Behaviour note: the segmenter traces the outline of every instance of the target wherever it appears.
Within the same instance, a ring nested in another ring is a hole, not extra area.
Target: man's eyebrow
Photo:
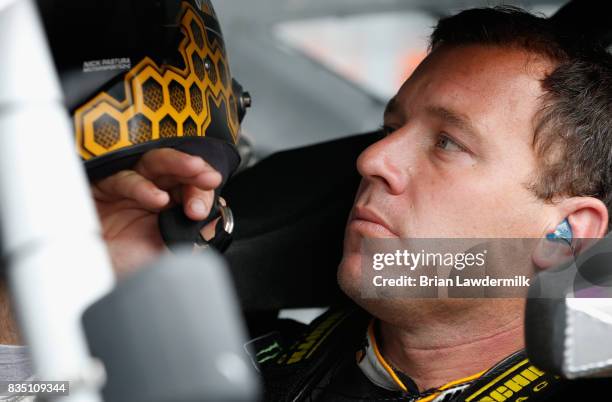
[[[482,137],[471,120],[467,115],[451,110],[441,106],[428,106],[426,109],[427,113],[446,122],[446,123],[454,126],[478,140],[482,140]]]

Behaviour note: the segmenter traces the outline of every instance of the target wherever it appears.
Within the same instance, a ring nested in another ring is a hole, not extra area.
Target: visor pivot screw
[[[243,92],[241,95],[240,99],[242,104],[241,106],[245,109],[251,107],[252,103],[252,98],[249,92]]]

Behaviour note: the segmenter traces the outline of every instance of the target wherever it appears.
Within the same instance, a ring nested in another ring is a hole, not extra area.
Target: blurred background
[[[384,106],[427,53],[428,35],[439,18],[472,7],[505,4],[516,5],[547,16],[553,14],[564,2],[556,0],[516,1],[452,0],[222,0],[214,3],[223,28],[233,74],[253,97],[253,105],[246,118],[242,129],[252,142],[256,160],[273,152],[376,129],[381,125]]]

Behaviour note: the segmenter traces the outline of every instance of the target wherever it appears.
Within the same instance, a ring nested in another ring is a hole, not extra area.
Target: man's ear
[[[598,239],[604,237],[608,230],[608,211],[606,206],[601,200],[591,197],[571,197],[561,202],[559,206],[564,215],[567,219],[572,229],[574,239]]]
[[[606,206],[601,200],[591,197],[572,197],[559,202],[556,206],[558,213],[556,221],[550,223],[546,230],[546,234],[554,232],[558,224],[567,219],[571,228],[572,236],[571,244],[563,240],[549,240],[544,237],[537,246],[532,257],[534,264],[541,269],[545,269],[559,265],[571,259],[594,243],[594,239],[599,239],[605,236],[608,230],[608,211]]]

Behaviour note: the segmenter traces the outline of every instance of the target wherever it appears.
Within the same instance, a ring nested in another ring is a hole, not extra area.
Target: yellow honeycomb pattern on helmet
[[[204,136],[211,121],[211,102],[220,107],[223,101],[227,108],[227,125],[236,143],[239,127],[236,99],[233,93],[228,64],[220,45],[216,39],[210,44],[206,38],[204,22],[193,7],[187,2],[182,2],[182,14],[180,25],[185,37],[179,46],[179,51],[184,60],[185,68],[181,69],[167,65],[159,66],[147,57],[126,73],[123,82],[126,98],[121,102],[105,92],[101,92],[74,112],[77,146],[81,157],[86,160],[141,143],[159,139],[188,136]]]

